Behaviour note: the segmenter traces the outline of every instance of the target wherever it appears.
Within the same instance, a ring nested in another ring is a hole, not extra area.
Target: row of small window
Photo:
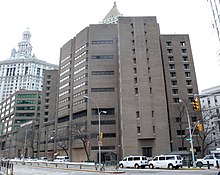
[[[71,63],[72,62],[67,62],[66,64],[61,67],[61,70],[70,65]]]
[[[60,83],[68,79],[70,79],[70,75],[69,75],[65,77],[61,79],[60,78]]]
[[[169,69],[171,70],[175,70],[175,64],[169,64]],[[183,66],[185,70],[189,70],[189,64],[183,64]]]
[[[70,90],[69,89],[59,94],[59,98],[60,97],[62,96],[70,93]]]
[[[74,58],[75,61],[87,54],[88,54],[88,51],[87,50],[78,55]]]
[[[183,54],[182,58],[184,62],[188,62],[188,56],[184,55]],[[168,56],[168,60],[171,62],[175,61],[174,60],[174,56]]]
[[[16,113],[15,116],[22,117],[31,117],[35,116],[35,113],[30,113],[24,112],[26,113]],[[38,113],[38,116],[40,116],[40,113]]]
[[[70,68],[67,69],[61,73],[60,72],[60,76],[64,75],[65,73],[70,72]]]
[[[3,118],[8,115],[8,114],[13,112],[14,110],[13,106],[12,108],[11,106],[10,110],[6,110],[5,113],[3,110],[0,114],[1,114],[1,118]]]
[[[112,59],[115,57],[112,55],[93,55],[92,54],[91,59]],[[77,60],[82,57],[88,53],[88,51],[86,51],[82,53],[76,57],[75,56],[75,60]],[[83,60],[75,64],[74,67],[76,67],[80,65],[88,60],[88,58],[84,58]],[[70,62],[67,63],[60,68],[62,69],[66,67],[72,63]]]
[[[71,54],[69,55],[63,59],[61,60],[61,64],[62,63],[69,59],[69,57],[70,59],[72,55]]]
[[[174,53],[173,52],[173,49],[167,49],[167,53],[170,54]],[[181,49],[182,54],[187,54],[187,49]]]
[[[115,88],[113,87],[107,87],[105,88],[91,88],[91,92],[114,92],[115,90]]]
[[[136,64],[137,62],[136,57],[134,57],[133,60],[133,64]],[[147,64],[149,64],[150,58],[148,56],[146,59]]]
[[[86,69],[88,69],[88,65],[87,65],[83,67],[75,71],[74,70],[74,75],[75,75],[85,70]]]
[[[115,120],[101,120],[100,123],[102,125],[115,125],[116,124]],[[93,121],[91,121],[91,125],[99,125],[99,121],[97,120]]]
[[[135,44],[135,40],[133,40],[135,39],[131,40],[133,47]],[[146,39],[145,41],[146,47],[148,42]],[[147,50],[148,52],[148,49]]]
[[[112,55],[93,55],[92,54],[91,59],[112,59],[115,57]]]
[[[133,69],[134,74],[136,75],[137,73],[137,68],[135,66]],[[147,69],[148,74],[150,74],[151,70],[150,66],[149,68],[148,66]]]
[[[91,71],[91,75],[114,75],[114,71]]]
[[[81,104],[85,102],[85,99],[83,99],[73,102],[73,106],[75,106]]]
[[[36,104],[36,100],[17,100],[17,102],[15,103],[20,104]],[[38,104],[41,104],[41,102],[42,101],[38,100]]]
[[[11,104],[11,101],[15,100],[15,96],[13,95],[10,100],[9,98],[6,102],[3,102],[2,106],[0,103],[0,110],[1,108],[6,106],[7,103],[7,105]]]
[[[171,80],[171,85],[173,86],[177,86],[177,80]],[[186,80],[186,84],[187,86],[191,86],[192,84],[192,80]]]
[[[73,87],[73,90],[75,90],[86,85],[88,85],[88,84],[87,80],[86,82],[81,83]]]
[[[22,107],[16,107],[16,110],[35,110],[35,106],[24,106]],[[41,110],[41,107],[37,107],[37,110]]]
[[[87,61],[88,61],[88,58],[85,58],[83,59],[74,65],[74,67],[76,67],[82,64]]]
[[[25,62],[26,63],[12,64],[7,64],[3,65],[5,64],[1,65],[0,64],[0,69],[5,67],[9,67],[22,66],[31,66],[32,65],[41,67],[40,66],[42,67],[42,65],[30,62],[29,63]]]
[[[93,39],[92,44],[113,44],[115,42],[112,40],[94,40]]]
[[[5,83],[10,83],[8,84],[16,82],[17,83],[18,82],[22,83],[23,82],[24,83],[33,81],[32,82],[40,83],[38,82],[40,82],[39,79],[35,79],[37,80],[33,79],[33,77],[31,76],[27,76],[23,77],[16,77],[16,79],[15,81],[13,77],[11,78],[7,78],[5,81]],[[1,83],[4,82],[4,78],[1,79],[0,77],[0,81]]]
[[[139,90],[137,86],[135,89],[134,87],[134,93],[136,97],[139,93]],[[153,93],[153,88],[151,86],[149,89],[151,96]]]
[[[139,125],[137,128],[137,134],[140,135],[141,133],[141,129]],[[155,126],[152,126],[153,133],[157,133],[156,132]]]
[[[60,87],[59,86],[59,90],[60,90],[68,86],[70,86],[70,83],[69,82],[65,84]]]
[[[74,79],[74,82],[76,82],[86,77],[88,77],[88,74],[86,73]]]
[[[182,47],[186,46],[186,42],[184,41],[180,41],[180,46],[182,46]],[[172,46],[172,42],[170,41],[166,41],[166,46]]]
[[[68,97],[59,101],[59,104],[66,103],[64,102],[70,101],[70,97]]]
[[[173,103],[179,103],[179,99],[180,100],[178,97],[174,97],[176,98],[173,98]],[[188,97],[188,100],[190,103],[194,101],[194,97]]]
[[[136,111],[136,118],[139,119],[140,119],[140,112],[138,111]],[[151,117],[154,118],[154,111],[151,111]]]
[[[82,95],[87,94],[87,90],[82,90],[84,91],[81,91],[77,93],[74,94],[73,97],[74,98],[78,97]]]
[[[85,44],[81,46],[77,49],[76,48],[75,54],[82,50],[83,49],[87,47],[88,47],[88,43],[85,43]]]
[[[132,50],[133,55],[134,54],[136,54],[136,49],[134,47]],[[149,51],[147,47],[146,52],[147,55]]]
[[[173,78],[176,78],[176,72],[170,72],[170,76]],[[191,77],[191,73],[189,72],[185,72],[185,77],[190,78]]]
[[[106,113],[101,113],[101,115],[104,115],[102,116],[107,115],[115,115],[115,109],[113,108],[100,108],[98,112],[98,109],[96,108],[92,108],[91,110],[91,114],[94,115],[98,115],[99,112],[100,111],[106,111]]]
[[[1,116],[1,118],[3,118],[9,114],[9,110],[4,111],[6,112],[0,112]],[[14,111],[14,108],[11,108],[10,111],[10,113]]]
[[[83,118],[81,117],[86,117],[87,115],[87,111],[85,111],[87,110],[83,111],[73,114],[72,118],[74,119]],[[99,109],[102,111],[106,111],[106,114],[102,113],[102,115],[114,115],[115,113],[115,109],[113,108],[103,108]],[[60,123],[65,122],[69,120],[69,116],[66,116],[58,118],[58,123]],[[91,115],[98,115],[98,113],[97,109],[92,109],[91,113],[93,114]],[[69,108],[69,106],[65,106],[65,107],[59,109],[59,111],[65,109]],[[109,124],[109,122],[105,120],[104,119],[103,124],[107,124],[105,125]],[[99,121],[93,121],[93,125],[97,125],[98,124],[97,122]],[[113,121],[115,121],[110,123],[115,124],[115,122],[116,121],[112,120]],[[83,102],[87,101],[86,100],[85,98]]]
[[[17,98],[36,98],[37,96],[37,94],[18,94]],[[41,98],[41,95],[38,95],[38,98]]]
[[[178,89],[172,89],[172,93],[175,95],[179,94],[178,93]],[[187,89],[187,93],[189,94],[193,94],[193,89]]]

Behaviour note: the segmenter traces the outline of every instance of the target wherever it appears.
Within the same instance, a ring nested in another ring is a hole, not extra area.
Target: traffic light
[[[103,133],[100,133],[100,140],[104,139],[103,138]]]
[[[196,98],[193,103],[193,107],[194,111],[200,111],[200,107],[199,100],[196,96]]]
[[[197,127],[198,131],[202,131],[203,129],[203,125],[200,123],[198,123],[196,127]]]

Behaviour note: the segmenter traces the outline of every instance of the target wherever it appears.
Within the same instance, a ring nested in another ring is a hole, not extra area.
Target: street
[[[77,174],[84,175],[103,174],[114,174],[112,173],[106,173],[99,172],[101,173],[95,172],[89,172],[85,170],[69,170],[57,168],[40,167],[32,166],[14,165],[14,175],[25,175],[29,174],[36,175],[70,175]],[[138,175],[148,174],[161,175],[217,175],[220,170],[214,169],[207,170],[209,169],[203,170],[177,170],[159,169],[132,169],[128,168],[118,170],[124,172],[119,174],[129,175],[133,174]],[[116,173],[116,170],[112,169],[110,170],[113,171]]]

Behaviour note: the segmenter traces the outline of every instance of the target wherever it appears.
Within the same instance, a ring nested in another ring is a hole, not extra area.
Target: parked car
[[[54,160],[54,162],[70,162],[70,160],[68,156],[57,156]]]
[[[182,167],[182,160],[183,160],[181,156],[177,155],[159,155],[161,156],[157,156],[152,159],[154,160],[149,161],[149,168],[153,169],[154,168],[164,168],[175,169],[173,168],[178,169],[180,167]]]
[[[47,157],[40,157],[38,161],[48,161]]]
[[[24,159],[26,160],[24,161],[37,161],[38,159],[34,157],[29,157]]]
[[[219,165],[220,163],[220,159],[215,156],[214,154],[209,154],[211,155],[207,155],[202,159],[197,159],[196,164],[198,167],[201,167],[205,165],[208,165],[208,161],[210,166],[215,166],[217,161],[218,161]]]
[[[145,168],[148,164],[148,160],[146,156],[130,156],[126,157],[122,160],[119,163],[119,167],[121,168],[125,167],[129,167],[140,168],[138,167]]]

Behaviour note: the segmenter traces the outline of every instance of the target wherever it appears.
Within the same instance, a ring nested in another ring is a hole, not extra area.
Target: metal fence
[[[3,160],[1,160],[0,165],[0,173],[4,175],[13,175],[13,163],[9,161]]]

